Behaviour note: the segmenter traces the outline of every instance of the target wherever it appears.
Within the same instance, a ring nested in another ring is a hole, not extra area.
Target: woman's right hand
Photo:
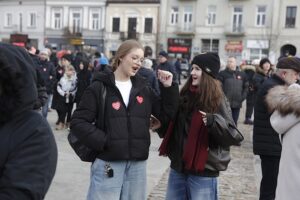
[[[165,87],[170,87],[172,85],[173,75],[171,72],[163,70],[158,70],[158,71],[157,75],[159,80],[163,85]]]

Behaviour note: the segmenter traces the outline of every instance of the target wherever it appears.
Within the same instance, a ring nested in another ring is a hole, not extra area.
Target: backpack
[[[97,157],[98,153],[90,148],[81,143],[81,142],[77,137],[72,131],[72,129],[71,129],[68,135],[68,141],[70,145],[80,159],[85,162],[94,162]],[[102,82],[101,86],[102,94],[102,106],[101,104],[102,109],[100,114],[98,116],[97,123],[96,123],[99,127],[100,128],[104,128],[104,113],[105,107],[104,109],[105,104],[106,94],[106,88]]]

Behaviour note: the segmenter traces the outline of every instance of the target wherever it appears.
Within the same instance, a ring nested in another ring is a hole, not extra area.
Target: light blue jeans
[[[217,178],[215,177],[205,177],[197,176],[186,174],[179,173],[172,169],[171,170],[169,176],[166,200],[218,200],[217,183]]]
[[[91,178],[90,185],[88,193],[87,200],[146,200],[146,161],[119,161],[107,162],[96,158],[91,168]],[[106,172],[105,165],[109,163],[114,172],[114,177],[108,177],[105,172]]]

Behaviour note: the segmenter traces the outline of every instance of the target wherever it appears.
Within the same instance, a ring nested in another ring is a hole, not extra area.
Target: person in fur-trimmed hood
[[[265,99],[267,94],[270,89],[275,87],[281,85],[281,86],[294,84],[299,78],[300,70],[300,59],[296,57],[287,57],[279,60],[276,66],[276,71],[269,79],[265,80],[258,90],[255,104],[254,113],[253,143],[253,150],[254,154],[259,155],[261,160],[261,165],[262,177],[260,187],[260,200],[269,199],[274,199],[276,190],[277,182],[277,178],[279,169],[279,165],[281,153],[281,144],[276,132],[271,125],[270,120],[272,113],[268,112],[268,105]]]
[[[299,174],[300,168],[300,136],[299,132],[300,128],[300,86],[297,84],[293,84],[290,86],[279,86],[275,87],[269,91],[266,100],[269,106],[269,110],[274,112],[270,119],[271,124],[274,129],[279,135],[282,145],[282,150],[280,162],[279,167],[279,171],[277,183],[276,194],[276,200],[298,199],[300,194],[299,187],[300,189],[300,178]]]

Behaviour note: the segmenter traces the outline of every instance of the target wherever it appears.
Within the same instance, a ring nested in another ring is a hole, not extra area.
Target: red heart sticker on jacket
[[[121,105],[119,101],[115,102],[114,103],[113,101],[112,106],[115,110],[119,110]]]
[[[143,103],[143,97],[141,96],[137,96],[136,98],[139,104]]]

